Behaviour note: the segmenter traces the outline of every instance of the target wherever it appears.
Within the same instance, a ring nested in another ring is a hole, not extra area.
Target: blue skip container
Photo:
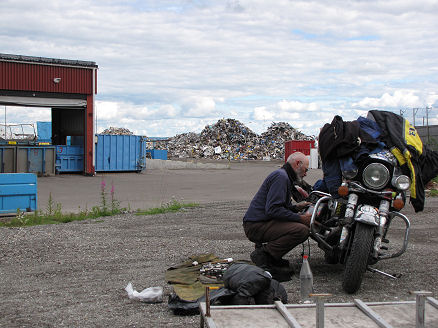
[[[4,214],[7,213],[16,213],[18,208],[21,212],[31,212],[37,210],[37,178],[36,174],[30,173],[0,173],[0,213]]]

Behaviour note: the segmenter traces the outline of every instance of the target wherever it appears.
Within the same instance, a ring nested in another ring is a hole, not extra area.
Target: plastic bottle
[[[305,255],[303,257],[303,261],[300,272],[300,291],[301,301],[305,302],[309,302],[311,298],[310,298],[309,294],[313,293],[313,275],[308,261],[308,257],[309,256]]]

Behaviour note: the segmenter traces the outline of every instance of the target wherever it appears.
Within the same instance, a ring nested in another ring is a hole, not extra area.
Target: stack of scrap
[[[168,149],[168,158],[199,158],[198,151],[198,147],[200,143],[200,139],[199,134],[192,132],[176,135],[175,137],[169,138],[167,142],[161,141],[155,143],[156,149]]]
[[[123,128],[114,127],[110,127],[110,128],[104,130],[101,134],[110,135],[108,134],[115,135],[133,135],[133,134],[129,129]]]
[[[237,160],[256,159],[280,159],[284,157],[284,142],[290,140],[309,140],[313,138],[301,133],[285,122],[273,123],[267,130],[259,136],[243,124],[237,120],[231,119],[222,119],[213,125],[208,125],[198,134],[192,132],[180,134],[165,141],[155,142],[155,149],[167,149],[169,158],[196,158],[219,159]]]
[[[216,124],[206,126],[203,130],[200,135],[201,148],[203,157],[215,159],[240,159],[257,158],[253,153],[253,148],[259,143],[257,134],[237,120],[231,119],[221,119]]]
[[[272,123],[266,132],[262,133],[260,139],[260,143],[266,151],[266,156],[275,159],[284,158],[284,145],[286,141],[291,140],[308,140],[307,136],[293,128],[290,124],[283,122],[277,123]]]

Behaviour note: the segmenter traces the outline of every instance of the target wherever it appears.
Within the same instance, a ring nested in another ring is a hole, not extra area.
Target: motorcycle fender
[[[368,205],[364,204],[366,205],[360,205],[357,209],[355,217],[355,221],[370,225],[379,226],[379,213],[378,209],[372,206]]]

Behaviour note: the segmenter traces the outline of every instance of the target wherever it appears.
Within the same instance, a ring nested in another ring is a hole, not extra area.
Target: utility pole
[[[419,108],[412,108],[413,112],[413,125],[415,128],[415,119],[416,113],[417,113]]]
[[[431,109],[431,107],[426,106],[426,116],[427,132],[427,143],[430,144],[430,140],[429,125],[428,119],[429,109]]]
[[[403,116],[406,111],[406,109],[400,109],[400,116],[402,116],[403,118]]]

